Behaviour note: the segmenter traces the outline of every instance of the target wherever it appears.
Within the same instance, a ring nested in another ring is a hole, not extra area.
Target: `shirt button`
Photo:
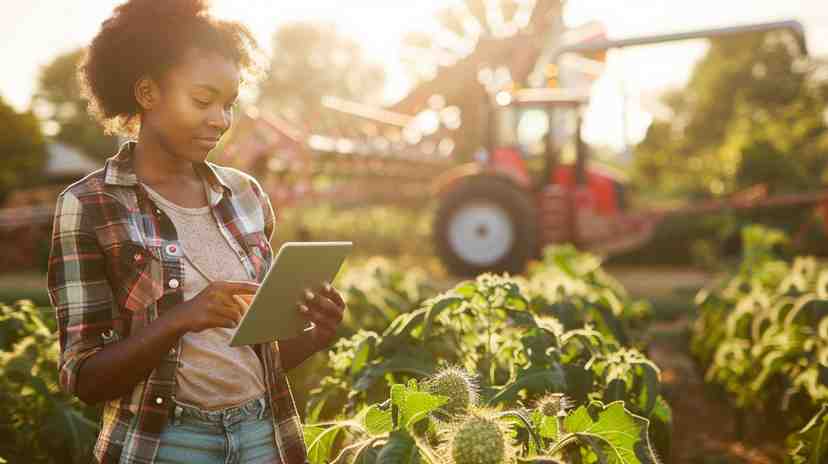
[[[173,289],[177,289],[178,288],[180,284],[178,280],[178,279],[173,278],[169,280],[168,284],[169,288]]]
[[[175,348],[171,348],[169,352],[169,353],[171,356],[175,356],[176,354],[176,350]]]
[[[161,210],[158,208],[155,209],[155,214],[159,216],[161,215]]]
[[[164,400],[162,397],[156,397],[155,402],[159,405],[163,404]]]
[[[143,255],[140,253],[135,253],[133,257],[135,262],[141,262],[143,259]]]

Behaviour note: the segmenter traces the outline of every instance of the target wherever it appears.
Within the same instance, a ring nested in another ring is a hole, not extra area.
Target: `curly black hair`
[[[134,86],[139,79],[146,76],[159,79],[192,48],[216,52],[238,64],[242,75],[242,83],[247,82],[261,75],[260,49],[251,32],[241,23],[215,19],[208,14],[208,3],[204,0],[129,0],[115,8],[112,16],[103,22],[100,30],[87,49],[78,71],[83,94],[89,101],[89,112],[100,122],[107,132],[134,135],[139,125],[140,107],[134,95]]]

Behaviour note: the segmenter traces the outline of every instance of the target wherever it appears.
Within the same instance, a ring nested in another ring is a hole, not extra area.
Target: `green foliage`
[[[621,401],[606,404],[595,401],[571,411],[561,410],[555,418],[543,416],[540,410],[529,411],[524,409],[501,411],[490,408],[479,408],[453,415],[446,420],[435,420],[434,413],[451,398],[421,391],[413,379],[406,384],[392,384],[389,399],[366,407],[351,419],[305,426],[305,436],[311,463],[444,463],[459,464],[478,463],[498,464],[518,461],[524,463],[550,463],[565,455],[575,462],[640,463],[658,463],[650,444],[647,420],[628,412]],[[424,437],[416,431],[423,425],[436,433]]]
[[[779,419],[789,430],[803,425],[828,399],[828,387],[825,380],[828,375],[828,268],[811,257],[799,257],[790,262],[778,259],[773,248],[786,239],[777,231],[755,227],[745,230],[745,261],[734,276],[713,288],[700,292],[696,300],[699,307],[699,317],[693,327],[691,350],[706,368],[706,379],[722,386],[733,398],[740,408],[762,411]]]
[[[301,127],[312,122],[314,130],[325,133],[327,129],[341,129],[355,123],[352,118],[342,117],[322,106],[321,99],[325,96],[333,96],[353,100],[362,101],[370,97],[377,97],[376,92],[383,87],[385,75],[382,68],[366,59],[360,46],[353,40],[344,36],[331,24],[323,24],[297,22],[280,26],[273,36],[273,50],[268,77],[260,86],[259,104]]]
[[[309,460],[312,464],[325,464],[339,461],[352,454],[352,462],[419,463],[422,451],[423,442],[413,434],[415,425],[447,402],[448,398],[419,391],[416,382],[412,382],[407,385],[398,384],[392,385],[389,399],[380,404],[375,404],[365,407],[352,419],[329,423],[305,425],[304,430],[305,441],[308,446]],[[338,454],[334,454],[337,437],[340,433],[349,434],[357,438],[343,448]]]
[[[77,70],[84,53],[81,48],[57,56],[41,70],[37,89],[33,98],[32,105],[37,115],[42,121],[56,123],[58,131],[53,135],[55,140],[77,148],[87,155],[99,159],[104,159],[112,156],[117,148],[117,137],[106,135],[101,127],[87,112],[88,101],[82,96],[78,79]]]
[[[45,164],[46,158],[46,145],[40,130],[39,121],[30,113],[18,113],[0,98],[0,125],[3,129],[0,133],[0,152],[2,156],[0,160],[0,203],[10,190],[25,185],[37,179]]]
[[[809,422],[805,427],[790,436],[788,441],[791,451],[788,462],[794,464],[819,464],[824,462],[828,457],[828,404],[824,404],[821,409]]]
[[[460,422],[451,440],[450,447],[452,460],[457,464],[499,464],[504,462],[506,457],[506,445],[503,431],[495,420],[482,417],[472,416]]]
[[[424,301],[438,293],[422,268],[404,268],[385,258],[373,256],[363,263],[347,267],[337,280],[336,285],[343,293],[349,308],[345,324],[353,330],[380,331],[389,325],[399,315],[414,310]]]
[[[357,251],[365,256],[381,255],[386,256],[434,256],[431,247],[431,207],[419,208],[405,208],[390,206],[370,206],[346,210],[324,204],[287,210],[281,218],[280,230],[277,236],[280,241],[303,240],[351,240],[357,245]]]
[[[457,415],[468,411],[470,407],[476,405],[478,393],[474,381],[470,376],[460,369],[454,368],[448,368],[440,371],[426,380],[422,385],[425,391],[433,394],[445,396],[449,398],[449,402],[442,407],[444,413],[451,415]]]
[[[828,83],[820,77],[819,63],[810,63],[785,31],[714,39],[706,56],[696,66],[685,89],[665,95],[663,101],[672,113],[669,119],[652,123],[644,141],[637,147],[632,178],[635,184],[653,198],[707,199],[726,196],[759,184],[766,184],[771,195],[822,189],[828,177],[828,128],[824,112],[828,103]],[[801,234],[795,243],[807,253],[826,253],[826,248],[820,220],[812,208],[785,206],[732,212],[700,218],[696,216],[671,218],[657,230],[652,245],[629,257],[639,262],[642,256],[655,263],[660,259],[715,266],[723,254],[738,255],[738,246],[729,246],[737,241],[742,225],[760,223],[782,229],[794,236],[803,224],[811,224],[814,235]]]
[[[532,269],[529,277],[514,277],[485,274],[472,281],[461,282],[452,289],[426,301],[415,310],[400,314],[382,333],[363,331],[339,342],[330,354],[332,372],[312,394],[308,407],[308,421],[353,414],[370,403],[380,401],[390,385],[412,379],[424,380],[428,386],[436,371],[457,365],[479,375],[481,403],[490,407],[534,403],[550,392],[561,392],[578,402],[623,400],[633,413],[648,417],[658,409],[660,388],[658,368],[631,345],[633,338],[633,328],[644,323],[649,307],[630,301],[618,284],[600,269],[600,262],[594,257],[565,247],[548,250],[544,264]],[[669,431],[668,413],[665,421],[658,423]],[[341,408],[339,398],[347,398]]]
[[[828,131],[823,115],[828,87],[815,76],[817,65],[809,65],[790,36],[782,31],[713,40],[709,53],[697,64],[686,89],[665,96],[664,101],[673,113],[671,120],[654,123],[636,153],[636,179],[638,184],[653,186],[660,192],[718,196],[737,191],[757,183],[767,183],[773,193],[820,186],[823,180],[818,174],[825,172],[825,150],[828,146]]]
[[[599,402],[592,403],[588,406],[582,406],[566,417],[563,422],[563,432],[580,439],[589,445],[589,451],[597,455],[600,462],[615,463],[654,463],[659,462],[649,444],[647,430],[648,424],[647,420],[629,413],[624,407],[624,402],[618,401],[605,406]],[[567,439],[565,434],[562,441]]]
[[[0,454],[13,462],[77,463],[90,461],[92,447],[98,432],[98,426],[94,421],[98,411],[84,407],[75,399],[59,392],[57,374],[58,344],[54,331],[45,323],[42,312],[27,301],[21,301],[13,306],[0,304],[0,417],[5,418],[0,425]]]

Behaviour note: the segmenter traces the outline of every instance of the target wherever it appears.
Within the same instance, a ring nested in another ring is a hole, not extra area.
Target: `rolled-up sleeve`
[[[78,374],[84,361],[103,348],[106,343],[113,339],[112,292],[106,275],[104,255],[97,241],[90,215],[85,213],[82,201],[67,190],[58,198],[54,219],[47,277],[50,301],[54,309],[57,322],[60,352],[59,357],[59,381],[61,389],[72,395],[77,395]]]

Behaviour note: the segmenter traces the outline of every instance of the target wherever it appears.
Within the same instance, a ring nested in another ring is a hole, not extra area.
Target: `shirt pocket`
[[[143,310],[157,302],[163,295],[163,268],[159,253],[154,252],[137,243],[126,241],[118,244],[110,249],[108,257],[108,270],[110,282],[117,305],[133,313]]]

